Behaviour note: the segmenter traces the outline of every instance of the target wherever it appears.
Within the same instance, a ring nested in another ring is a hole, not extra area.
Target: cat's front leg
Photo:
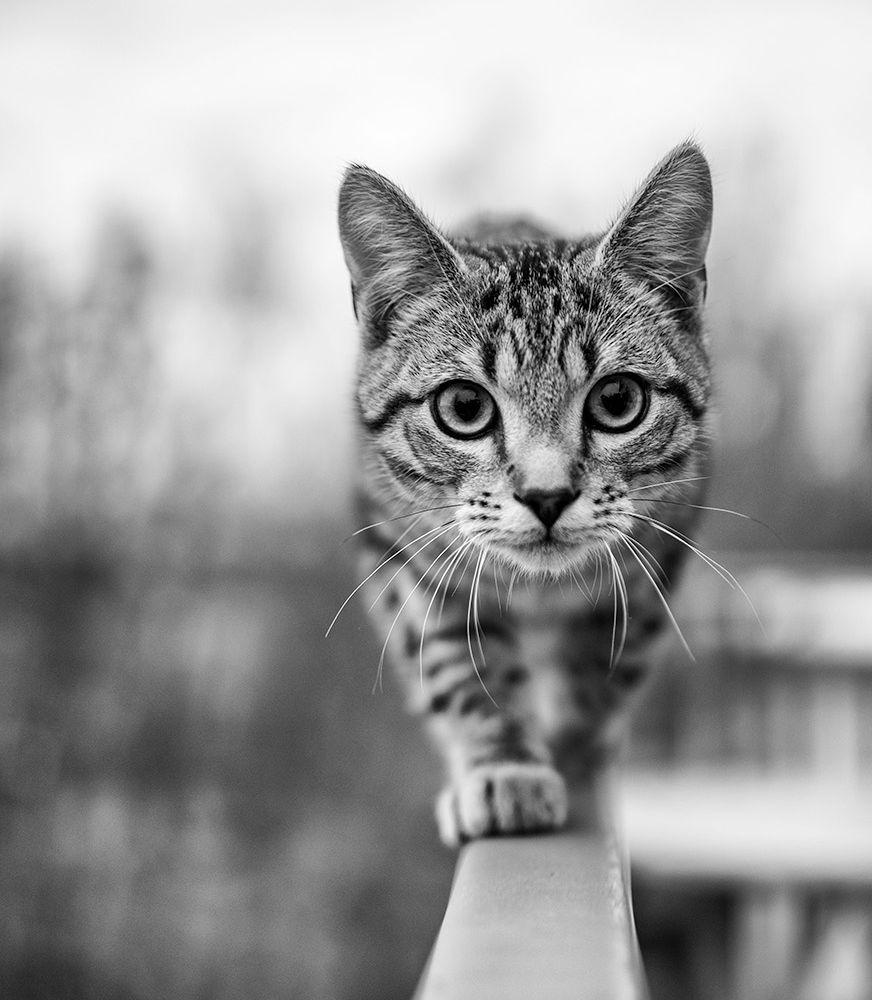
[[[481,646],[475,638],[470,645],[465,617],[434,632],[423,648],[421,676],[413,679],[418,691],[420,708],[428,715],[429,727],[446,761],[449,781],[437,800],[436,816],[442,841],[452,846],[478,837],[552,830],[564,824],[567,814],[567,795],[563,780],[555,769],[528,702],[529,673],[518,661],[518,651],[504,620],[489,629],[486,624]]]

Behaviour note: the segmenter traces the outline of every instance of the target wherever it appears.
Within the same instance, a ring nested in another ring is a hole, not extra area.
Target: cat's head
[[[677,147],[657,166],[605,234],[574,241],[517,237],[504,241],[449,239],[426,218],[399,188],[372,170],[354,165],[347,171],[339,198],[339,225],[362,341],[357,388],[357,403],[368,479],[398,512],[437,507],[440,518],[452,517],[462,538],[524,570],[557,574],[584,563],[596,548],[634,530],[638,487],[694,477],[706,437],[709,373],[701,322],[712,199],[709,168],[699,148],[689,143]]]

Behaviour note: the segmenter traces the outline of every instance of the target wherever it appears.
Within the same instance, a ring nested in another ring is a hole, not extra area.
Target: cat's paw
[[[485,765],[472,769],[443,791],[437,800],[436,813],[440,836],[446,845],[455,846],[468,840],[490,835],[511,834],[551,830],[564,825],[567,814],[567,795],[564,781],[556,771],[548,765],[504,762]]]

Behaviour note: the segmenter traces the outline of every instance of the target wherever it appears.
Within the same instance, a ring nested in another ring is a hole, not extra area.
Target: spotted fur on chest
[[[375,625],[415,709],[424,715],[445,760],[448,781],[436,807],[440,831],[448,844],[482,835],[549,829],[566,820],[566,776],[589,782],[609,753],[626,694],[645,676],[652,641],[670,618],[667,595],[691,543],[701,494],[700,480],[707,454],[710,372],[702,321],[706,252],[712,216],[708,164],[694,144],[674,149],[655,169],[609,228],[576,240],[557,238],[534,226],[477,223],[464,234],[440,233],[399,188],[366,167],[350,167],[340,193],[339,225],[362,339],[355,392],[358,416],[361,559]]]

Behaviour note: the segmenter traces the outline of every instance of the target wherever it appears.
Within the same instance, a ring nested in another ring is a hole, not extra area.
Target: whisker
[[[430,535],[434,535],[419,551],[426,547],[445,527],[454,523],[452,519],[426,531],[410,541],[387,557],[381,559],[374,569],[357,585],[345,599],[331,621],[325,633],[325,638],[329,636],[331,631],[342,612],[353,597],[360,591],[362,587],[386,565],[410,547]]]
[[[626,493],[632,493],[655,488],[697,482],[706,481],[712,477],[707,476],[698,476],[671,480],[648,484],[628,489]]]
[[[455,572],[463,560],[463,555],[467,556],[466,561],[461,570],[460,576],[451,593],[455,594],[463,582],[463,578],[467,570],[474,555],[475,545],[473,539],[468,539],[468,544],[462,545],[458,552],[458,558],[454,561],[447,579],[445,583],[439,609],[438,620],[441,624],[445,603],[449,593],[449,588]]]
[[[569,574],[576,587],[591,604],[593,603],[593,595],[591,590],[583,576],[578,573],[575,567],[569,568]]]
[[[469,554],[465,564],[464,565],[457,582],[451,592],[452,596],[456,594],[463,582],[464,577],[475,556],[475,545],[470,545]],[[440,610],[440,619],[444,606],[444,601],[447,596],[447,589],[443,596],[443,601]]]
[[[632,512],[627,512],[628,516],[647,522],[656,530],[674,539],[684,545],[719,576],[731,588],[739,591],[747,603],[761,631],[765,636],[765,629],[754,604],[744,588],[735,576],[725,567],[698,547],[693,541],[679,531],[650,516]]]
[[[422,626],[419,647],[420,681],[423,686],[423,651],[428,620],[433,606],[444,581],[447,589],[450,578],[459,562],[467,550],[473,543],[469,540],[465,540],[456,551],[449,556],[442,568],[426,610]],[[451,545],[458,539],[454,538]]]
[[[614,602],[613,607],[613,625],[610,658],[610,674],[614,670],[623,653],[627,637],[629,613],[628,608],[628,595],[625,581],[612,549],[608,547],[605,550],[610,560],[612,570]],[[616,652],[615,645],[617,630],[619,596],[622,609],[622,625],[621,638]]]
[[[462,503],[451,503],[429,507],[390,517],[383,520],[371,523],[357,529],[345,538],[341,544],[345,544],[353,538],[369,530],[410,517],[419,516],[431,512],[462,507]]]
[[[636,548],[636,540],[626,533],[618,531],[618,535],[638,564],[654,589],[671,623],[682,646],[693,663],[696,659],[686,640],[676,619],[669,606],[665,595],[652,573]]]
[[[474,589],[475,573],[477,568],[480,563],[481,553],[479,553],[476,559],[476,567],[473,571],[473,580],[470,587],[467,607],[466,626],[466,632],[468,648],[470,656],[476,675],[480,676],[473,650],[471,636],[471,620]]]
[[[432,569],[451,547],[456,540],[457,535],[431,562],[420,577],[410,589],[406,597],[400,606],[389,628],[383,643],[378,665],[376,679],[373,688],[373,692],[381,686],[385,656],[391,636],[404,610],[420,585]],[[447,527],[446,532],[451,529]]]
[[[479,619],[478,606],[482,573],[486,559],[486,552],[482,550],[476,569],[473,581],[473,616],[479,651],[481,655],[483,667],[486,667],[486,659],[482,641],[483,635]]]
[[[657,530],[680,542],[709,566],[732,588],[737,588],[738,582],[728,570],[698,547],[687,535],[663,522],[649,516],[635,512],[626,512],[628,516],[641,520],[649,524]]]
[[[643,498],[635,498],[627,497],[629,501],[635,503],[647,502],[681,506],[711,512],[727,514],[755,523],[769,531],[775,538],[782,542],[784,541],[775,529],[764,521],[750,515],[727,508],[691,503],[673,499],[647,497]]]
[[[472,620],[474,616],[477,641],[482,657],[482,666],[486,666],[485,658],[482,641],[482,636],[478,616],[477,604],[478,582],[486,555],[482,550],[478,557],[473,575],[467,608],[467,640],[471,661],[477,678],[483,690],[491,702],[497,707],[497,703],[489,691],[483,678],[474,654],[472,642]]]
[[[416,529],[424,514],[422,514],[415,517],[413,521],[410,522],[391,545],[389,545],[384,554],[386,555],[394,548],[400,545],[406,537]]]
[[[660,562],[649,548],[642,543],[639,539],[634,536],[630,536],[640,551],[645,554],[646,561],[649,567],[664,587],[669,583],[669,579],[668,575]]]
[[[605,581],[605,575],[606,569],[602,551],[596,548],[596,562],[594,584],[596,587],[596,603],[600,602]]]
[[[387,582],[377,594],[369,606],[369,610],[372,611],[382,596],[389,588],[396,578],[423,549],[427,547],[439,538],[449,532],[454,524],[453,520],[440,532],[428,540],[425,545],[413,552],[409,558],[396,569]]]
[[[503,615],[503,607],[500,594],[497,573],[497,564],[495,560],[492,560],[492,572],[497,603],[500,614]]]

